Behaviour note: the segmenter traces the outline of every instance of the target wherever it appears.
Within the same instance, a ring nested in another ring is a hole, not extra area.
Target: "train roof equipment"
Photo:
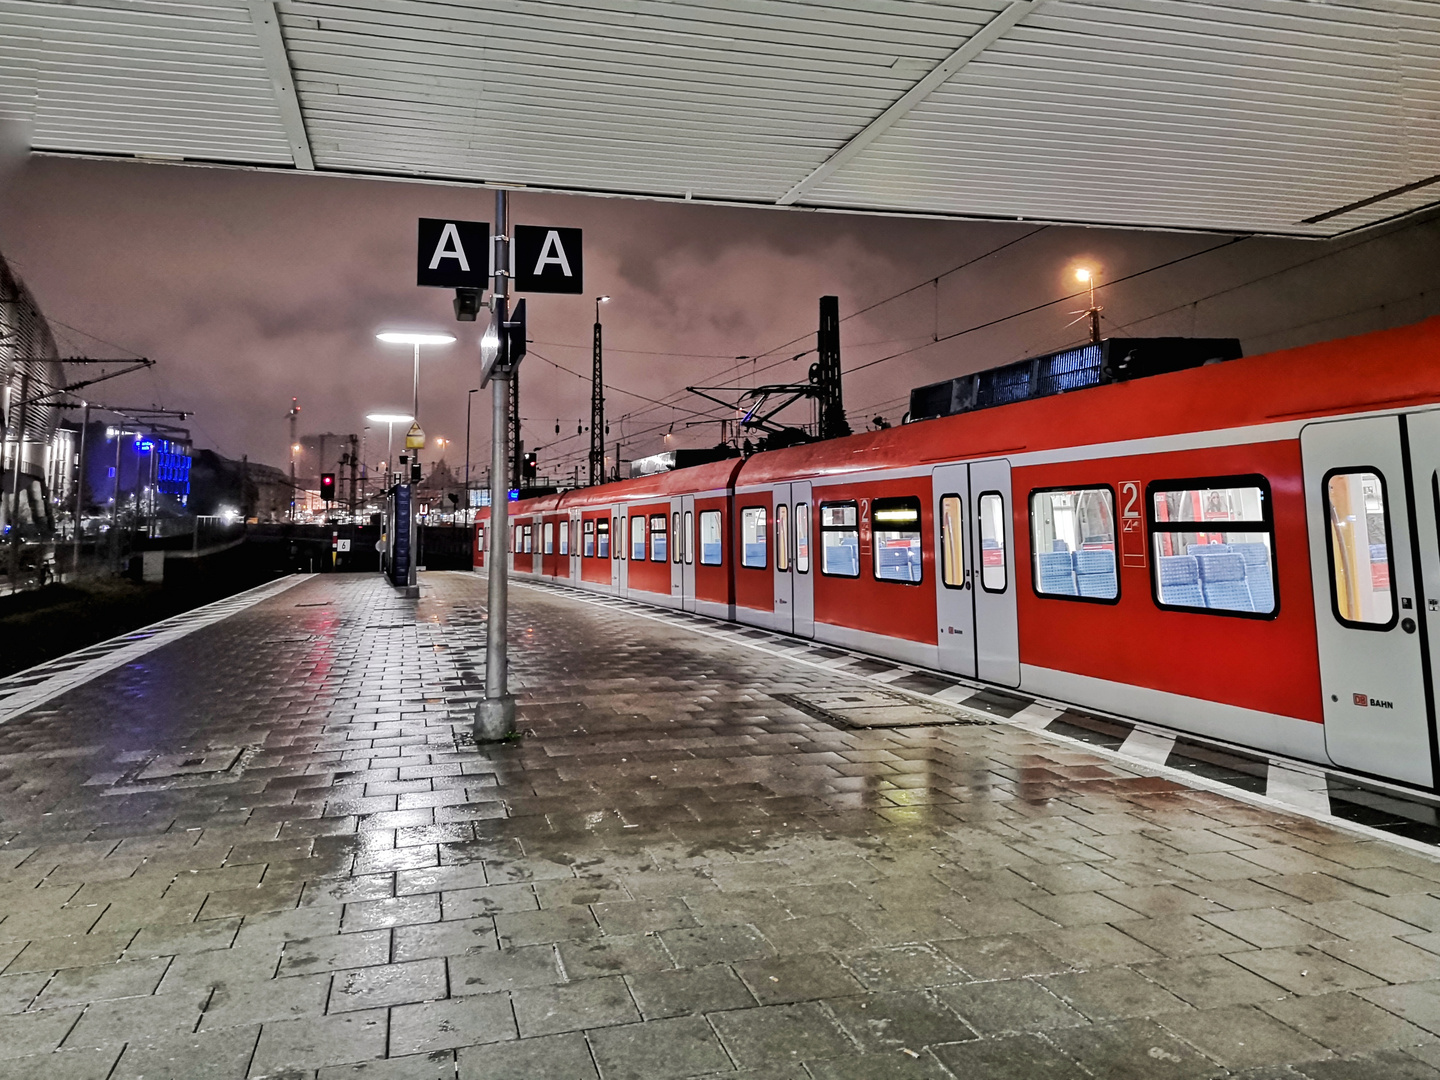
[[[1211,363],[1242,358],[1243,353],[1237,338],[1111,338],[915,388],[911,391],[909,421],[932,419],[1114,383],[1190,369]]]

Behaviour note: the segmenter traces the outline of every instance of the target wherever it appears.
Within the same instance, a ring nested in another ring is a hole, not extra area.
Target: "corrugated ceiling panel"
[[[847,164],[800,196],[802,205],[1154,226],[1332,233],[1440,200],[1440,185],[1395,191],[1440,172],[1440,5],[1432,0],[1045,0]],[[769,202],[809,175],[1010,3],[1002,0],[279,0],[280,21],[311,148],[319,168],[525,183],[537,186]],[[34,113],[36,146],[82,152],[162,154],[273,165],[294,161],[246,0],[0,0],[0,114]]]
[[[899,3],[818,7],[799,3],[627,4],[620,10],[585,4],[510,4],[486,22],[457,18],[453,5],[367,1],[362,4],[287,3],[283,7],[287,37],[311,136],[321,165],[408,170],[423,158],[428,172],[530,183],[747,199],[773,198],[850,137],[1003,6],[1003,2],[943,5]],[[396,106],[411,118],[416,98],[449,109],[420,135],[424,145],[386,137]]]
[[[38,74],[33,138],[35,147],[117,154],[149,154],[287,165],[292,159],[248,11],[243,1],[200,3],[104,3],[64,4],[0,0],[0,36],[14,26],[27,29],[36,43]]]
[[[921,205],[954,213],[1210,228],[1250,228],[1325,233],[1385,217],[1432,199],[1391,200],[1312,226],[1303,220],[1440,171],[1434,148],[1440,125],[1434,109],[1433,39],[1437,19],[1285,0],[1239,4],[1153,0],[1054,1],[1043,5],[806,200],[810,203],[906,209]]]

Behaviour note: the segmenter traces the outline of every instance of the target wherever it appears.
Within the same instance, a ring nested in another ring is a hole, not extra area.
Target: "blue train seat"
[[[1275,607],[1273,580],[1269,549],[1263,542],[1232,543],[1232,550],[1244,559],[1246,570],[1246,581],[1253,604],[1253,610],[1262,613],[1272,612]]]
[[[1076,581],[1078,594],[1086,597],[1112,599],[1118,596],[1115,553],[1109,549],[1080,550],[1074,553]]]
[[[1187,555],[1161,556],[1158,561],[1158,572],[1161,603],[1205,608],[1206,602],[1199,581],[1199,567],[1197,558]]]
[[[1074,596],[1078,595],[1072,554],[1067,551],[1040,552],[1037,556],[1039,571],[1039,591],[1044,593]]]
[[[1246,566],[1244,560],[1239,554],[1211,554],[1197,560],[1203,595],[1208,608],[1233,611],[1254,611],[1254,606],[1246,581]]]

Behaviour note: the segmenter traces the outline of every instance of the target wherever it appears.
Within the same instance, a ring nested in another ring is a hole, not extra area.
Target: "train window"
[[[942,495],[940,503],[940,540],[941,576],[942,582],[947,588],[962,589],[965,584],[963,542],[963,513],[961,498],[955,494]]]
[[[543,526],[543,553],[547,555],[554,554],[554,529],[555,527],[553,522],[546,522]]]
[[[809,540],[810,520],[808,503],[795,503],[794,512],[795,548],[795,570],[800,573],[808,573],[810,566]]]
[[[1108,487],[1039,490],[1031,493],[1030,511],[1034,560],[1034,588],[1039,595],[1111,603],[1117,602],[1119,594],[1115,538],[1114,494]]]
[[[874,525],[873,572],[877,580],[907,583],[919,583],[922,579],[921,532],[921,505],[917,497],[875,499],[872,505],[872,520]]]
[[[722,515],[720,510],[700,511],[699,520],[700,565],[717,566],[722,564],[723,552]]]
[[[569,555],[569,541],[571,525],[568,519],[558,524],[559,536],[559,555]]]
[[[1154,482],[1147,486],[1148,523],[1152,550],[1152,591],[1158,607],[1227,615],[1252,615],[1273,618],[1278,610],[1273,521],[1269,483],[1262,475],[1239,476]]]
[[[683,543],[685,565],[693,564],[694,558],[694,528],[693,511],[686,510],[684,516]]]
[[[533,525],[526,524],[523,528],[523,553],[529,554],[533,554]]]
[[[859,543],[857,506],[855,502],[821,504],[821,573],[828,576],[859,577]]]
[[[600,518],[597,523],[597,558],[612,558],[616,557],[612,547],[612,535],[615,530],[615,518]]]
[[[986,592],[1003,593],[1008,589],[1008,566],[1006,554],[1005,508],[1003,495],[998,492],[984,492],[977,500],[977,509],[980,563],[980,585]]]
[[[762,507],[748,507],[741,510],[742,551],[741,566],[749,568],[764,568],[767,564],[767,510]]]
[[[778,571],[788,572],[790,568],[789,515],[788,503],[780,503],[776,508],[776,567]]]
[[[682,551],[683,543],[681,537],[680,512],[672,512],[672,561],[679,564],[682,560]]]
[[[633,515],[630,520],[630,529],[631,547],[630,556],[633,560],[642,561],[646,558],[646,521],[644,515]]]
[[[668,558],[667,549],[667,519],[665,514],[651,515],[649,521],[651,550],[650,557],[651,561],[666,562]]]
[[[1333,613],[1343,625],[1361,629],[1385,630],[1394,626],[1397,617],[1385,478],[1377,470],[1357,468],[1327,472],[1324,481],[1330,540],[1327,551],[1329,563]]]
[[[594,557],[596,553],[596,521],[588,519],[583,522],[583,544],[582,553],[584,557]]]

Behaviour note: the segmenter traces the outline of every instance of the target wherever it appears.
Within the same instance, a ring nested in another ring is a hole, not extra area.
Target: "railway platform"
[[[504,745],[475,746],[469,720],[484,680],[484,576],[433,572],[409,601],[373,577],[292,577],[0,682],[0,1078],[472,1080],[766,1080],[1248,1077],[1252,1080],[1440,1080],[1440,870],[1432,809],[1376,788],[846,652],[568,589],[515,584],[510,635],[520,735]]]

